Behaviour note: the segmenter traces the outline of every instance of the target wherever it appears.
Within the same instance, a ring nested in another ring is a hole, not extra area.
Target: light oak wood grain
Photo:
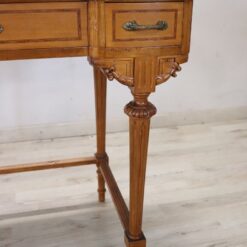
[[[182,2],[176,3],[163,3],[118,3],[106,4],[106,33],[107,37],[106,44],[107,47],[124,47],[167,46],[181,46],[183,26],[182,24],[183,20],[183,8],[184,4]],[[132,32],[134,31],[127,31],[123,29],[123,24],[135,20],[140,25],[155,25],[159,21],[165,21],[168,26],[166,30],[151,30]]]
[[[47,3],[43,4],[31,3],[29,4],[0,4],[0,24],[3,26],[4,30],[0,35],[0,50],[36,49],[78,47],[88,47],[87,28],[87,3]]]

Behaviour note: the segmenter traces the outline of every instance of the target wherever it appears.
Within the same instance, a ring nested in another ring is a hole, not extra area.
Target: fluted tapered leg
[[[128,232],[126,232],[125,240],[127,247],[146,247],[146,242],[144,235],[143,237],[142,228],[143,207],[144,197],[144,193],[145,181],[146,169],[148,146],[150,123],[150,119],[156,112],[156,108],[152,104],[147,101],[148,94],[141,94],[139,95],[134,95],[134,101],[130,102],[125,108],[125,113],[129,116],[130,134],[130,188],[129,221],[129,227]]]
[[[105,182],[100,170],[100,165],[104,162],[108,162],[107,153],[106,155],[105,146],[106,124],[106,95],[107,91],[106,84],[106,78],[98,68],[94,67],[94,71],[95,93],[95,97],[96,119],[96,124],[97,146],[97,151],[95,155],[98,161],[97,167],[98,181],[98,190],[99,202],[104,202],[105,200]]]

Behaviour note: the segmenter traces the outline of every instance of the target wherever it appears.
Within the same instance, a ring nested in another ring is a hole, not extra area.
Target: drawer
[[[79,47],[88,45],[87,32],[87,3],[44,3],[38,4],[39,3],[29,4],[30,3],[22,4],[0,4],[0,50],[23,49],[48,48],[73,47],[77,46]]]
[[[182,41],[183,23],[183,16],[184,2],[161,2],[157,3],[108,3],[105,8],[106,16],[106,47],[124,47],[171,46],[181,45]]]

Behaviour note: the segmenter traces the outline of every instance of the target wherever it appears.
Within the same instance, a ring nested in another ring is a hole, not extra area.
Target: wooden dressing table
[[[175,77],[177,71],[181,71],[180,64],[187,61],[189,52],[192,14],[192,0],[128,0],[124,1],[112,0],[91,0],[87,1],[65,0],[0,0],[0,60],[80,56],[87,56],[89,61],[94,67],[96,109],[97,131],[97,151],[94,156],[29,164],[1,167],[0,174],[12,173],[93,164],[97,165],[99,202],[105,202],[105,181],[110,192],[125,232],[125,243],[127,247],[146,247],[146,240],[142,231],[142,225],[144,190],[150,120],[156,112],[155,106],[148,101],[148,96],[155,91],[157,85],[165,82],[171,77]],[[125,106],[124,112],[129,116],[130,134],[130,200],[129,207],[127,207],[108,164],[108,157],[105,150],[106,100],[106,79],[112,80],[114,79],[129,87],[133,96],[133,100]]]

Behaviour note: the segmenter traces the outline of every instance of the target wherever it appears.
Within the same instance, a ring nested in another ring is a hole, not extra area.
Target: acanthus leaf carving
[[[177,72],[181,71],[181,67],[178,62],[176,62],[174,58],[161,58],[159,62],[160,64],[159,68],[160,72],[159,72],[160,74],[156,76],[155,81],[156,79],[156,85],[166,82],[171,77],[175,77],[177,76]]]
[[[97,60],[89,59],[90,63],[98,67],[107,78],[107,79],[111,81],[115,79],[121,83],[129,87],[133,87],[134,85],[133,70],[133,60],[131,59],[116,59],[118,60],[110,59],[103,59]]]
[[[121,83],[127,86],[132,87],[134,84],[134,78],[121,74],[117,72],[115,66],[111,66],[109,67],[102,67],[100,68],[101,70],[105,75],[108,79],[109,80],[113,81],[111,80],[115,79]]]

